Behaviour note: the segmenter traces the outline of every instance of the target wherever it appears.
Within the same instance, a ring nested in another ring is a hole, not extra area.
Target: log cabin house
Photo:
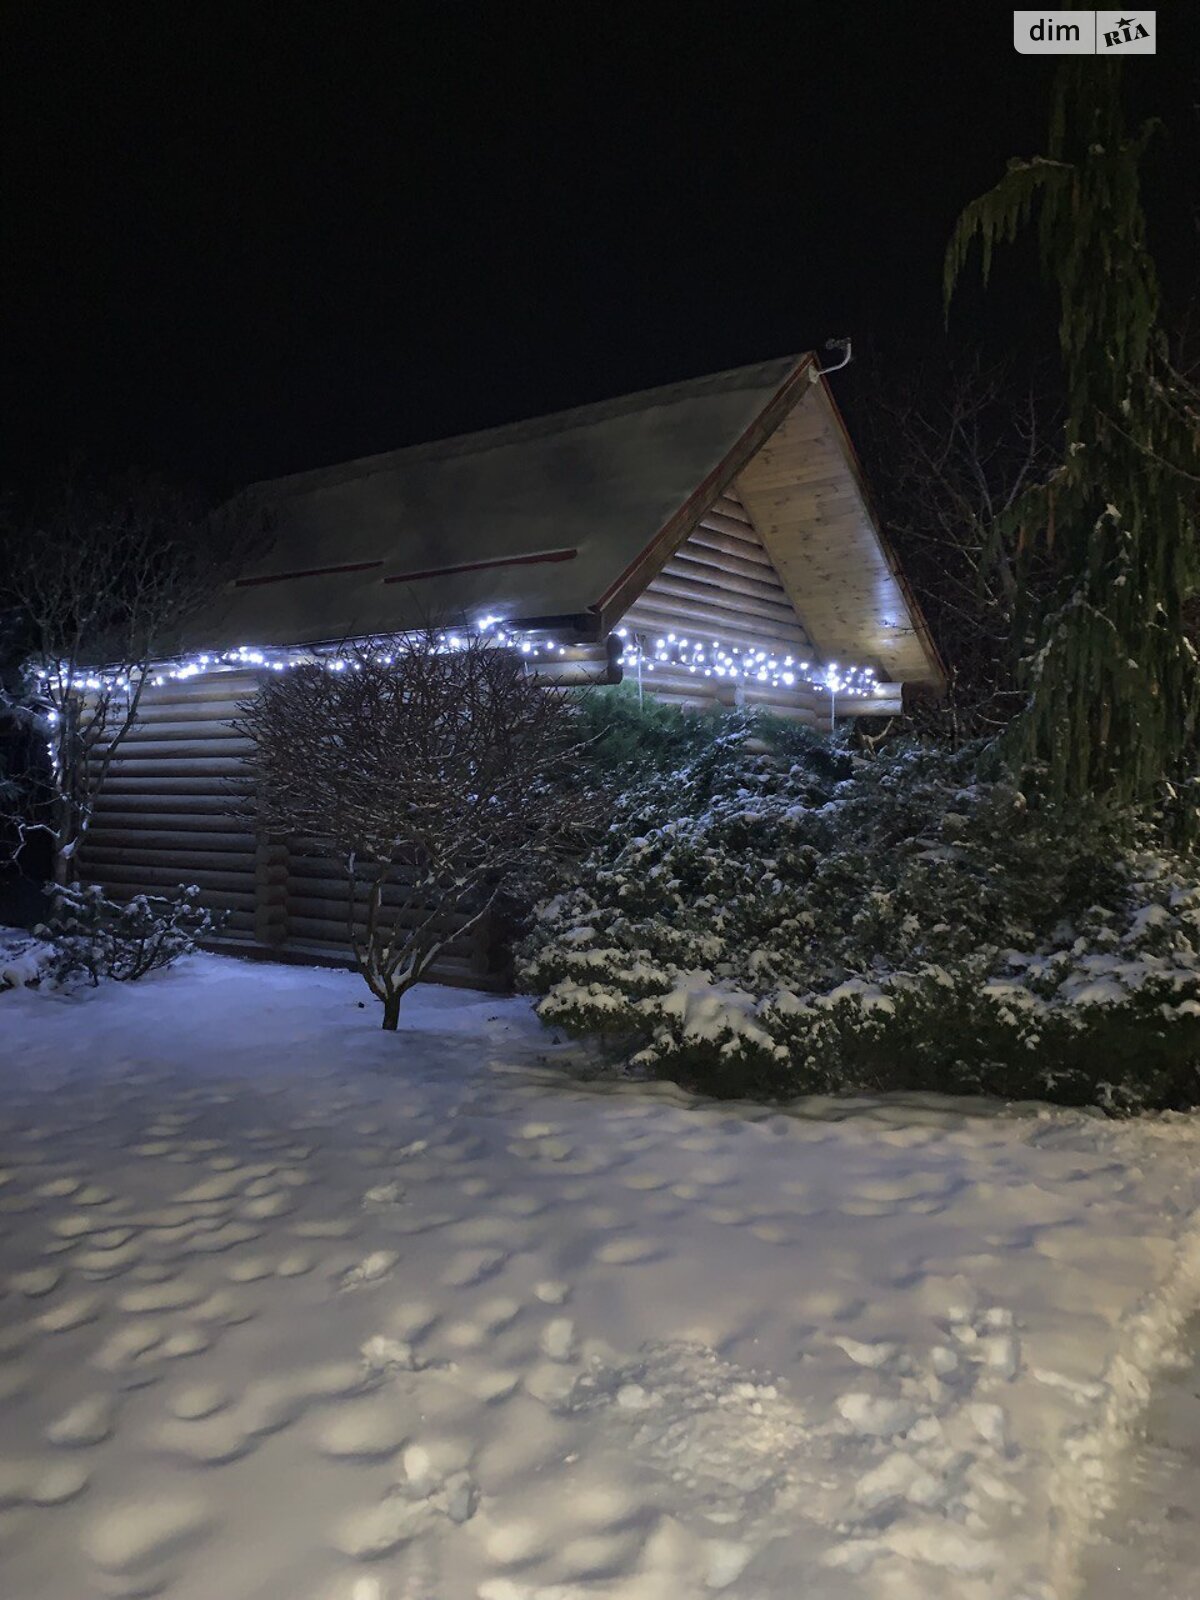
[[[839,714],[896,710],[905,685],[940,686],[942,670],[923,620],[872,511],[853,448],[814,355],[771,361],[483,432],[399,450],[256,485],[248,493],[273,513],[273,545],[230,585],[180,661],[162,665],[110,773],[86,842],[82,872],[118,896],[194,882],[226,917],[223,944],[243,952],[314,961],[345,961],[346,887],[337,865],[288,841],[260,837],[231,815],[230,788],[244,783],[246,746],[230,722],[274,661],[341,641],[404,631],[432,617],[473,625],[485,614],[520,632],[533,670],[558,683],[614,683],[631,674],[656,698],[690,706],[747,703],[820,726]],[[502,986],[506,953],[483,928],[445,955],[435,973],[444,981]]]

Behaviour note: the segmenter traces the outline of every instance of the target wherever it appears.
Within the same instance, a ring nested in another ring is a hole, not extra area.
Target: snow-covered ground
[[[1200,1321],[1197,1317],[1186,1331],[1179,1358],[1168,1363],[1154,1383],[1147,1411],[1119,1467],[1115,1505],[1100,1520],[1097,1537],[1084,1560],[1084,1600],[1195,1600],[1200,1589]]]
[[[577,1052],[543,1033],[525,1001],[428,988],[410,997],[399,1035],[385,1036],[356,976],[201,958],[135,986],[109,986],[73,1000],[23,990],[0,995],[0,1594],[18,1600],[154,1595],[190,1600],[680,1600],[712,1593],[749,1600],[1059,1600],[1071,1593],[1089,1520],[1109,1489],[1121,1436],[1144,1402],[1148,1377],[1200,1296],[1200,1124],[1180,1117],[1120,1125],[1081,1115],[909,1100],[801,1103],[792,1112],[700,1101],[671,1087],[587,1080]]]

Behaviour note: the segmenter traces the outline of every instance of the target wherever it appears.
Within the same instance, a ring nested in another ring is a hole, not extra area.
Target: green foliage
[[[1157,127],[1149,122],[1133,137],[1123,128],[1118,64],[1069,59],[1056,80],[1047,155],[1011,165],[996,189],[969,204],[958,223],[945,260],[947,304],[978,239],[986,281],[996,243],[1014,239],[1036,214],[1041,263],[1058,294],[1060,351],[1068,396],[1064,459],[1048,480],[1022,496],[996,531],[1021,547],[1058,547],[1066,577],[1048,606],[1020,608],[1017,627],[1028,652],[1022,670],[1029,701],[1009,732],[1008,751],[1015,764],[1036,771],[1048,794],[1059,799],[1103,792],[1122,803],[1145,804],[1168,794],[1184,832],[1197,832],[1195,759],[1200,702],[1200,674],[1186,625],[1186,608],[1199,583],[1196,486],[1200,481],[1200,411],[1194,390],[1171,368],[1159,323],[1160,295],[1140,198],[1140,164]]]
[[[952,752],[898,740],[869,762],[844,749],[788,736],[789,750],[773,749],[752,719],[732,720],[676,770],[646,773],[622,793],[611,827],[576,873],[574,886],[546,901],[519,955],[519,973],[546,1021],[601,1038],[637,1064],[722,1094],[787,1095],[855,1089],[918,1088],[1100,1103],[1115,1109],[1144,1104],[1188,1105],[1200,1099],[1200,895],[1185,862],[1154,857],[1147,825],[1107,804],[1033,805],[1001,766],[981,775],[979,748]]]
[[[687,710],[665,704],[649,696],[639,697],[637,685],[627,680],[618,685],[590,690],[578,703],[579,728],[588,752],[588,764],[593,776],[619,782],[632,771],[661,770],[673,767],[704,749],[723,722],[722,714]]]

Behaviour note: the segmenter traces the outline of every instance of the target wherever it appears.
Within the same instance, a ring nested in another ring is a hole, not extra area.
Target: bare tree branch
[[[578,845],[594,808],[581,780],[583,748],[567,694],[539,683],[517,654],[480,636],[464,636],[454,650],[436,629],[347,649],[333,659],[299,666],[268,680],[242,711],[236,727],[255,741],[258,826],[340,859],[346,876],[347,934],[366,983],[384,1006],[384,1028],[396,1027],[401,999],[450,941],[477,925],[512,879]]]
[[[78,851],[121,745],[136,725],[141,699],[153,662],[176,650],[181,628],[207,604],[230,575],[267,536],[264,517],[236,501],[216,511],[155,479],[130,475],[100,487],[68,477],[50,506],[4,528],[5,560],[0,580],[0,616],[7,636],[5,654],[22,662],[22,670],[0,688],[0,711],[44,742],[47,758],[24,773],[22,804],[10,806],[6,831],[10,856],[18,854],[31,833],[47,834],[53,843],[56,882],[76,880]]]
[[[1002,521],[1030,485],[1047,480],[1054,464],[1057,417],[1043,383],[1017,384],[1004,367],[988,367],[976,358],[953,366],[931,363],[910,369],[890,393],[872,393],[864,428],[873,481],[887,525],[950,672],[946,699],[923,716],[955,739],[987,736],[1003,728],[1024,701],[1015,681],[1019,651],[1014,625],[1018,609],[1049,590],[1054,564],[1053,549],[1026,550],[1000,536]]]

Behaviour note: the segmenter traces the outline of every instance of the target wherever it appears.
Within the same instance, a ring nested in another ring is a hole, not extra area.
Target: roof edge
[[[898,586],[912,622],[913,628],[933,672],[929,680],[909,680],[931,683],[940,691],[944,691],[949,681],[946,666],[914,591],[883,525],[859,456],[840,408],[824,375],[818,374],[814,380],[835,428],[835,434],[864,506],[870,526],[890,571]]]
[[[593,606],[605,627],[618,619],[693,530],[702,515],[737,476],[746,463],[778,427],[806,391],[816,357],[810,351],[790,359],[792,363],[773,393],[751,420],[729,451],[656,533],[640,553],[607,588]]]
[[[517,441],[545,436],[662,405],[668,405],[681,398],[734,389],[760,387],[766,375],[777,368],[789,373],[810,357],[789,355],[622,395],[481,430],[447,436],[312,469],[253,482],[242,492],[266,499],[268,491],[284,491],[287,495],[368,477],[404,461],[456,457],[504,447]]]

